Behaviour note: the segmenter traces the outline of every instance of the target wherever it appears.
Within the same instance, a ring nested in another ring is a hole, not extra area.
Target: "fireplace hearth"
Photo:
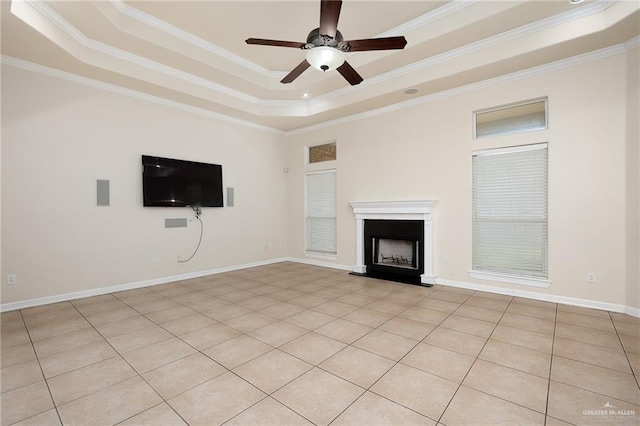
[[[424,201],[376,202],[351,202],[356,218],[356,264],[353,269],[354,274],[395,281],[430,286],[434,284],[436,278],[433,273],[432,232],[431,210],[437,201]]]

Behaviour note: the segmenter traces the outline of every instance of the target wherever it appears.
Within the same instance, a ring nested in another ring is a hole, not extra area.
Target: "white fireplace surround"
[[[408,201],[380,201],[376,202],[368,201],[358,201],[350,202],[354,212],[356,221],[356,263],[353,268],[353,273],[366,274],[366,266],[364,260],[364,220],[422,220],[424,224],[424,246],[422,250],[424,271],[421,277],[421,284],[435,284],[436,278],[433,269],[433,240],[432,211],[438,200],[410,200]]]

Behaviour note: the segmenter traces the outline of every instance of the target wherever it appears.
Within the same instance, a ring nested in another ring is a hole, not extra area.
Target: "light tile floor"
[[[1,424],[130,425],[354,424],[359,425],[493,425],[640,424],[640,320],[627,315],[440,286],[428,288],[352,276],[345,272],[292,263],[278,264],[4,313],[2,319]]]

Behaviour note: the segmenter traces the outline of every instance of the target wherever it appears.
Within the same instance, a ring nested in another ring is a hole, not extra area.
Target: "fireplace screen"
[[[374,264],[411,269],[419,269],[418,261],[419,253],[418,241],[401,239],[373,238],[373,262]]]

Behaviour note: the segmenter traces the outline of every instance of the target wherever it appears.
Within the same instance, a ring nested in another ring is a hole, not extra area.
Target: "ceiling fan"
[[[342,34],[337,29],[342,0],[321,0],[320,17],[320,26],[309,33],[306,43],[265,39],[251,38],[246,40],[246,44],[299,48],[307,51],[306,58],[286,76],[280,82],[286,84],[292,82],[311,66],[319,70],[326,71],[335,69],[352,85],[356,85],[362,82],[363,78],[344,59],[343,53],[348,52],[380,50],[403,49],[407,42],[404,36],[365,39],[357,40],[344,40]]]

